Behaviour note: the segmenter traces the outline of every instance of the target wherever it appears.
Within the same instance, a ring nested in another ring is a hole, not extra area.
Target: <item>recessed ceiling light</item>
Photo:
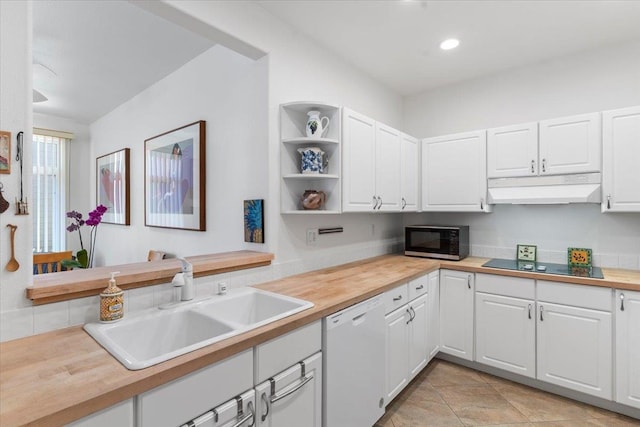
[[[460,43],[458,39],[452,38],[450,39],[445,40],[440,44],[440,48],[443,50],[450,50],[456,48],[459,44]]]

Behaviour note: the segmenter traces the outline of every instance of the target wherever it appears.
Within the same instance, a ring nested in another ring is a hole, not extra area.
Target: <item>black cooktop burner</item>
[[[538,262],[536,263],[502,259],[492,259],[482,265],[485,267],[489,267],[502,269],[524,271],[562,275],[595,278],[600,279],[604,279],[601,268],[597,267],[573,267],[566,264],[558,264]]]

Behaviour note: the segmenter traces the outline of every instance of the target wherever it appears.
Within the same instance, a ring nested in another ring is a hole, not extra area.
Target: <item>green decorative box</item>
[[[567,262],[569,266],[576,267],[585,267],[592,268],[592,249],[584,248],[568,248],[568,255]]]

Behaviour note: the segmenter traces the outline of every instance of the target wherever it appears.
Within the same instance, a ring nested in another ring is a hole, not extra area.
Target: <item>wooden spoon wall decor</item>
[[[11,253],[11,257],[6,266],[6,270],[13,272],[18,270],[20,266],[18,262],[15,257],[15,251],[14,247],[15,233],[18,226],[11,224],[7,224],[7,227],[10,227],[10,235]]]

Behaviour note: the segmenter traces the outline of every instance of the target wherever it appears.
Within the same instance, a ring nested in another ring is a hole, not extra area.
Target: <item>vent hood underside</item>
[[[488,179],[489,204],[557,204],[580,203],[601,203],[600,173],[593,173],[589,174],[532,177]]]

